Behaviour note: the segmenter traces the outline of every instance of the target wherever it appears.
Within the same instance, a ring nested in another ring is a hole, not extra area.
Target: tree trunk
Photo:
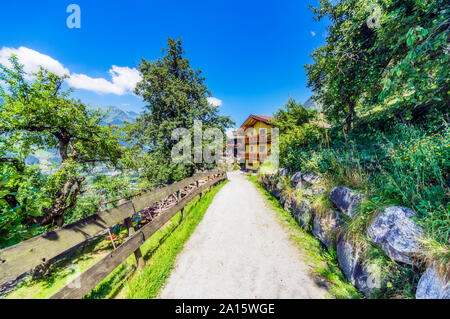
[[[20,205],[20,204],[17,200],[15,196],[11,194],[7,194],[9,195],[5,195],[3,198],[8,204],[12,209]]]
[[[355,107],[354,103],[350,103],[349,106],[349,112],[347,118],[346,117],[347,132],[350,132],[352,128],[352,124],[353,124],[356,117]]]
[[[76,204],[77,197],[81,191],[83,181],[85,180],[85,176],[80,178],[70,178],[56,195],[51,207],[44,210],[45,215],[39,218],[39,217],[34,220],[43,226],[53,224],[61,228],[64,223],[64,219],[63,215],[66,210],[72,207]],[[67,199],[69,201],[67,204]]]

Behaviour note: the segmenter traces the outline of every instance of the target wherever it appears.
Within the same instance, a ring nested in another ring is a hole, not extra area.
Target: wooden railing
[[[271,144],[271,133],[267,133],[269,134],[261,134],[249,135],[245,136],[245,143],[246,145],[250,144],[254,144],[253,145],[262,143],[267,144]]]
[[[261,162],[265,161],[267,157],[271,154],[270,151],[266,153],[267,152],[251,152],[247,151],[246,153],[245,151],[245,159],[248,160],[256,160]]]
[[[147,208],[153,204],[174,194],[178,197],[176,204],[166,210],[136,232],[132,231],[128,239],[122,244],[84,272],[77,278],[54,294],[50,298],[81,298],[91,291],[94,287],[129,256],[134,253],[137,259],[138,265],[142,266],[143,260],[140,251],[140,246],[152,235],[195,198],[207,189],[227,178],[225,172],[218,170],[214,170],[194,175],[194,176],[134,198],[118,206],[101,212],[56,230],[41,235],[4,249],[0,251],[0,284],[8,282],[29,271],[35,267],[57,256],[97,235],[106,229],[124,221],[128,224],[132,223],[130,218],[137,212]],[[181,199],[180,193],[184,188],[195,183],[195,189]],[[206,179],[206,182],[200,185],[199,181]]]

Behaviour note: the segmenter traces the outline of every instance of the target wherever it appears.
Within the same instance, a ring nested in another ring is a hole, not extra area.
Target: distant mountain
[[[117,107],[113,106],[111,107],[100,107],[96,108],[99,109],[104,112],[108,112],[107,116],[105,118],[102,122],[104,124],[111,123],[109,124],[115,125],[122,126],[126,124],[127,123],[133,123],[135,122],[137,117],[138,117],[138,113],[131,111],[126,111]]]
[[[319,104],[313,100],[313,97],[310,97],[303,105],[305,108],[310,109],[318,110],[322,110],[323,106]]]

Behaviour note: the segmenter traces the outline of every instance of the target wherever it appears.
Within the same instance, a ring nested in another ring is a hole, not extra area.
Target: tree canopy
[[[397,117],[406,123],[416,114],[422,114],[445,109],[448,99],[448,67],[449,63],[448,44],[448,32],[450,24],[450,15],[447,2],[442,0],[382,0],[375,2],[364,0],[341,0],[337,1],[321,0],[319,8],[312,8],[318,19],[329,18],[331,23],[325,45],[311,53],[315,63],[305,66],[309,79],[309,83],[330,119],[337,124],[345,124],[348,131],[358,118],[383,119]]]
[[[168,48],[163,50],[164,56],[154,61],[148,61],[143,59],[139,66],[142,78],[135,89],[135,93],[141,96],[146,103],[144,112],[142,112],[135,123],[129,126],[128,131],[134,143],[134,150],[132,162],[139,168],[139,174],[151,183],[166,183],[192,175],[196,169],[208,167],[207,163],[173,163],[171,159],[171,151],[176,142],[171,138],[173,130],[180,128],[188,128],[192,134],[194,120],[202,121],[203,129],[214,127],[219,129],[223,132],[233,124],[229,117],[219,115],[219,107],[209,104],[207,98],[211,95],[205,83],[205,78],[201,75],[202,71],[192,69],[189,60],[184,55],[181,40],[175,40],[168,38]]]
[[[58,76],[42,68],[37,73],[31,74],[25,73],[16,56],[12,56],[9,61],[11,66],[0,65],[0,80],[4,83],[0,88],[0,169],[2,180],[0,184],[0,205],[2,210],[1,229],[11,227],[17,220],[23,225],[62,225],[64,221],[64,213],[75,205],[86,177],[86,169],[100,163],[113,166],[117,165],[122,152],[117,133],[114,127],[105,126],[100,123],[104,115],[97,111],[89,110],[81,101],[70,98],[70,90],[62,90],[65,77]],[[31,165],[26,165],[26,158],[39,150],[55,150],[59,155],[61,163],[52,169],[48,174],[42,175],[39,169]],[[29,198],[36,198],[32,203]]]

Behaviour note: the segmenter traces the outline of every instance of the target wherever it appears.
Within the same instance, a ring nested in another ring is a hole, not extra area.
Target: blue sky
[[[221,114],[230,115],[239,126],[249,114],[271,115],[286,102],[290,96],[303,102],[312,94],[306,86],[306,78],[303,64],[312,62],[309,56],[313,49],[323,44],[326,22],[315,22],[307,5],[317,5],[317,1],[282,0],[278,1],[211,1],[198,0],[184,1],[78,1],[30,1],[2,0],[0,7],[0,63],[10,51],[23,54],[24,64],[30,64],[30,68],[41,61],[58,71],[71,73],[75,88],[74,95],[86,103],[95,106],[115,105],[127,110],[140,111],[144,104],[140,98],[131,94],[133,84],[136,80],[136,68],[141,59],[153,60],[161,56],[161,49],[166,46],[168,37],[182,38],[186,53],[194,68],[202,70],[213,96],[221,101]],[[69,29],[66,24],[67,14],[66,9],[71,2],[81,7],[81,29]],[[116,80],[112,79],[110,72],[114,66],[120,67],[115,69]]]

